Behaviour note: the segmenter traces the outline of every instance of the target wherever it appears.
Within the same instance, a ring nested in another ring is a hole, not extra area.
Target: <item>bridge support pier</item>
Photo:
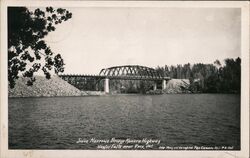
[[[157,83],[155,81],[153,85],[153,90],[157,90]]]
[[[166,79],[162,80],[162,90],[166,89],[166,80],[164,80]]]
[[[105,78],[104,83],[104,91],[105,93],[109,93],[109,79],[107,78]]]

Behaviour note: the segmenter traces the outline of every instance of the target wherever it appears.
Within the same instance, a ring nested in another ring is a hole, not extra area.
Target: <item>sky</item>
[[[49,34],[45,40],[54,52],[61,54],[65,62],[65,74],[98,74],[102,68],[106,68],[114,66],[131,65],[140,65],[154,68],[158,66],[183,64],[188,63],[212,63],[218,58],[221,62],[226,58],[233,58],[240,57],[240,39],[241,17],[240,9],[235,8],[132,8],[120,8],[116,7],[110,8],[95,8],[91,7],[87,8],[65,8],[73,14],[71,19],[57,26],[56,31]]]

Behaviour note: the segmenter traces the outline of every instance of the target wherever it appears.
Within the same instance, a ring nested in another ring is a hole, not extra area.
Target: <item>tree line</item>
[[[178,64],[180,65],[173,66],[175,65],[168,66],[166,65],[162,67],[158,66],[156,69],[157,72],[165,76],[168,76],[172,78],[181,79],[189,79],[190,83],[189,89],[191,92],[214,93],[240,93],[241,87],[241,60],[239,57],[235,59],[231,58],[230,58],[225,59],[223,64],[218,60],[217,60],[212,64],[197,63],[192,65],[189,63],[182,65]]]

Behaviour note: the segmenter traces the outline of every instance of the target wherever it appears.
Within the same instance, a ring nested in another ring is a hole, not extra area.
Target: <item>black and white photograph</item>
[[[55,5],[46,2],[41,5],[6,5],[6,26],[5,40],[6,46],[5,58],[5,71],[1,65],[1,74],[5,74],[6,99],[7,137],[7,149],[12,151],[27,150],[62,151],[66,150],[75,151],[124,151],[128,152],[149,151],[163,152],[178,151],[196,152],[207,151],[228,153],[228,157],[236,157],[238,152],[245,151],[249,142],[248,133],[249,110],[248,100],[249,92],[249,55],[249,47],[243,39],[248,40],[244,34],[246,20],[242,21],[246,15],[242,6],[249,9],[249,4],[241,2],[237,7],[206,6],[202,3],[202,7],[187,5],[171,6],[163,2],[157,3],[142,2],[136,5],[117,3],[113,2],[109,5],[105,3],[94,5]],[[237,156],[248,157],[244,154]],[[1,86],[3,81],[1,77]]]

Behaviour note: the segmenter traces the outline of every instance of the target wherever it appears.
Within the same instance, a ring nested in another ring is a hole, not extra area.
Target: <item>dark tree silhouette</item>
[[[49,7],[45,8],[44,11],[40,9],[36,9],[33,11],[28,10],[26,7],[8,7],[8,80],[10,88],[14,87],[19,75],[28,78],[27,85],[32,85],[35,80],[34,73],[41,69],[47,79],[50,79],[52,70],[56,74],[64,71],[64,62],[60,54],[55,54],[45,42],[44,37],[50,32],[55,31],[55,25],[62,23],[64,21],[66,21],[72,17],[72,13],[71,13],[65,9],[60,8],[56,9]]]
[[[213,64],[209,64],[197,63],[192,65],[188,64],[173,66],[174,65],[169,66],[165,65],[165,69],[164,71],[164,67],[157,67],[156,70],[157,71],[162,74],[168,74],[169,77],[179,79],[189,79],[190,83],[189,91],[194,92],[194,93],[198,92],[211,93],[240,93],[241,89],[241,60],[239,57],[235,59],[230,58],[224,59],[225,65],[222,65],[220,61],[216,60]]]

